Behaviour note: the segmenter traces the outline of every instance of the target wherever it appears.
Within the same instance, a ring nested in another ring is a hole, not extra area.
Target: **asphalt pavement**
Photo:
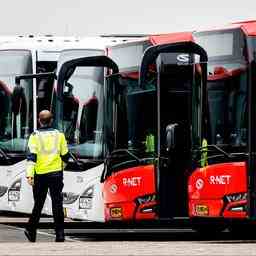
[[[31,243],[27,241],[23,233],[24,229],[19,227],[4,225],[0,225],[0,255],[35,255],[39,256],[52,255],[102,255],[106,256],[109,255],[242,255],[256,255],[256,240],[254,235],[244,234],[235,238],[228,232],[224,232],[216,236],[201,236],[189,229],[129,229],[131,230],[123,229],[98,229],[93,232],[92,229],[68,229],[65,231],[67,239],[65,243],[58,243],[54,242],[55,237],[52,229],[39,229],[36,243]]]

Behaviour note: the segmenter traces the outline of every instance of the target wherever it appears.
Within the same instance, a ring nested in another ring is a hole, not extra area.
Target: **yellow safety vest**
[[[66,140],[64,134],[54,129],[46,129],[48,130],[37,131],[32,134],[31,135],[28,142],[28,148],[31,154],[36,154],[36,162],[28,160],[27,163],[27,169],[26,171],[27,177],[33,177],[35,173],[39,175],[41,174],[45,174],[53,172],[60,171],[63,169],[63,161],[60,157],[68,153],[68,149]]]
[[[204,167],[208,165],[208,143],[206,139],[203,139],[202,142],[201,158],[201,167]]]

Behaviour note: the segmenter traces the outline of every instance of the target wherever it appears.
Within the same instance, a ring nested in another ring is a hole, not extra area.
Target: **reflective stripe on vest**
[[[55,130],[53,131],[49,131],[41,132],[37,131],[36,133],[38,136],[38,140],[40,148],[41,153],[44,154],[56,154],[58,153],[59,137],[59,132]],[[53,140],[53,144],[51,149],[47,149],[46,145],[45,144],[43,137],[47,135],[51,135]]]

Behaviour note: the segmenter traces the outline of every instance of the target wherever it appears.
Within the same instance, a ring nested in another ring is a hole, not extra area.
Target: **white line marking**
[[[43,235],[51,237],[54,237],[55,239],[55,235],[53,234],[52,234],[42,231],[38,231],[37,229],[37,234]],[[67,241],[78,242],[78,240],[70,238],[66,236],[65,235],[65,240]],[[26,230],[23,228],[16,227],[12,226],[8,226],[11,228],[25,232],[24,231]]]

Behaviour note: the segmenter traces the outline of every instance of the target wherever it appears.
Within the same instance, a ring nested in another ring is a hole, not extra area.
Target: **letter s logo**
[[[181,62],[185,63],[184,62],[188,63],[189,61],[189,54],[181,54],[177,56],[177,61]]]

